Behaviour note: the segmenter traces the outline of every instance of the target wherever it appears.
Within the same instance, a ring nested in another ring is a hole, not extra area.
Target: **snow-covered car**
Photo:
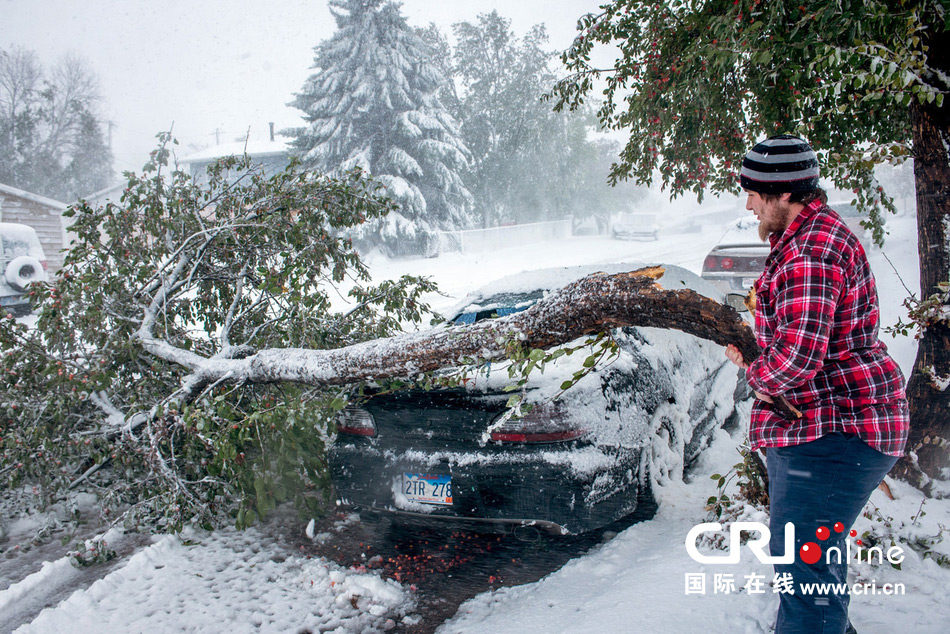
[[[4,314],[23,315],[28,313],[31,308],[27,294],[29,285],[36,281],[47,281],[47,260],[36,232],[33,228],[22,224],[0,222],[0,269],[3,273],[0,283],[0,305]]]
[[[657,214],[653,213],[620,213],[611,225],[611,236],[617,239],[644,239],[657,240],[659,235],[659,226]]]
[[[847,200],[839,200],[837,201],[829,201],[828,206],[832,208],[841,218],[844,222],[859,239],[865,249],[869,248],[871,241],[871,237],[869,231],[861,224],[865,218],[851,202]]]
[[[345,409],[339,420],[337,436],[327,455],[338,500],[363,512],[388,514],[397,519],[432,522],[481,522],[486,529],[500,531],[513,526],[532,525],[553,534],[577,534],[603,527],[648,505],[653,484],[682,476],[683,470],[701,454],[714,430],[735,419],[736,394],[744,390],[735,366],[726,362],[720,346],[678,331],[631,326],[613,331],[620,353],[561,394],[562,383],[580,369],[589,353],[582,350],[562,357],[533,374],[524,400],[534,407],[521,417],[506,418],[510,379],[505,364],[494,364],[459,388],[368,393],[369,398]],[[451,315],[450,324],[469,324],[525,310],[547,294],[596,271],[611,273],[640,269],[642,263],[540,270],[507,277],[470,294]],[[692,288],[721,302],[724,296],[692,272],[669,265],[659,283],[665,288]]]

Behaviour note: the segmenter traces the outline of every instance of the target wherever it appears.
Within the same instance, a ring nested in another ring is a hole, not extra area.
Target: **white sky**
[[[179,155],[214,143],[216,129],[221,142],[233,141],[250,130],[252,139],[266,139],[269,121],[278,129],[299,125],[299,111],[286,106],[311,72],[314,46],[331,36],[336,26],[323,0],[0,0],[0,50],[16,44],[36,51],[45,66],[68,52],[77,53],[86,59],[99,78],[104,101],[100,111],[114,123],[113,144],[116,171],[139,170],[155,143],[154,135],[172,126],[182,148]],[[497,9],[503,17],[511,19],[514,32],[520,36],[535,24],[544,23],[549,32],[551,49],[566,49],[574,36],[577,17],[597,10],[602,0],[403,0],[402,12],[412,26],[424,26],[433,21],[449,36],[453,22],[476,20],[477,15]]]

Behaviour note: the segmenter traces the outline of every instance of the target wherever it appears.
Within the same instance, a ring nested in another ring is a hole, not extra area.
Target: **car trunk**
[[[390,447],[410,447],[422,450],[467,450],[484,443],[483,437],[491,422],[504,412],[508,396],[504,394],[470,394],[462,390],[434,390],[429,392],[420,391],[400,392],[372,398],[362,406],[373,415],[377,428],[377,434],[381,442]]]

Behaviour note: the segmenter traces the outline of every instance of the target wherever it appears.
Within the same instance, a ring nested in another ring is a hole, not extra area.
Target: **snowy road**
[[[671,231],[662,231],[659,240],[618,240],[603,236],[578,236],[473,254],[445,253],[436,258],[391,260],[381,257],[370,257],[368,261],[374,276],[383,279],[393,279],[403,275],[431,276],[438,283],[440,290],[449,297],[434,296],[429,299],[436,309],[443,310],[452,306],[468,292],[490,281],[526,270],[563,266],[625,262],[674,264],[699,274],[705,257],[718,240],[722,232],[677,234]]]

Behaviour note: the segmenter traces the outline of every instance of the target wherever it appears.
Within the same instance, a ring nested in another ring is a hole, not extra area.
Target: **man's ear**
[[[780,200],[785,203],[789,203],[791,195],[791,192],[786,192],[781,194],[780,195]]]

